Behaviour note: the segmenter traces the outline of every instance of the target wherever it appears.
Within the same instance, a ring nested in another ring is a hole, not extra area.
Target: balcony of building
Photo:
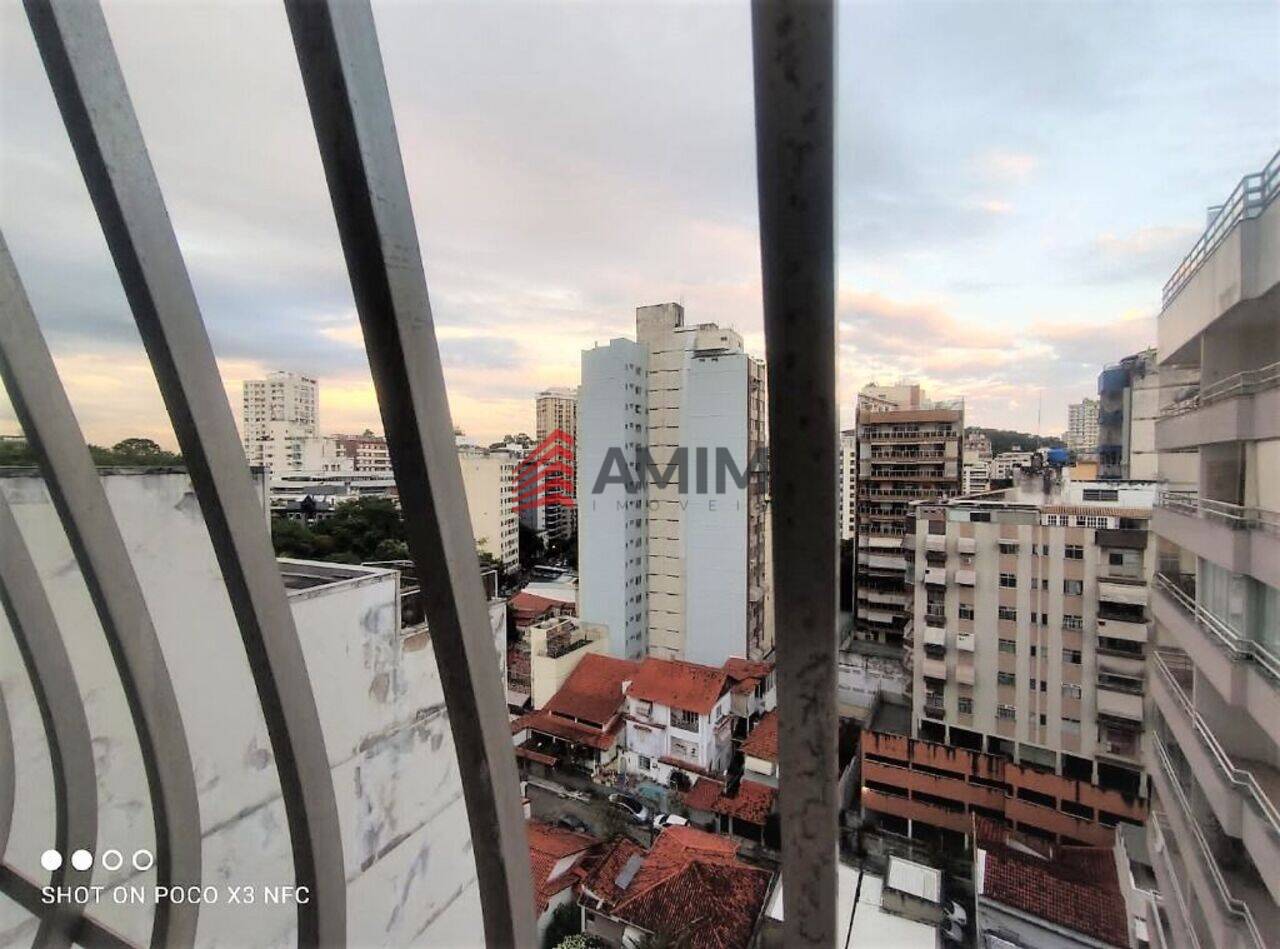
[[[1280,660],[1263,644],[1244,636],[1196,600],[1194,577],[1161,572],[1156,575],[1152,588],[1152,612],[1158,628],[1168,634],[1157,641],[1170,641],[1186,654],[1225,702],[1246,712],[1279,745],[1280,738]]]
[[[1280,908],[1262,882],[1248,857],[1240,852],[1239,843],[1226,836],[1198,794],[1189,762],[1157,735],[1149,743],[1148,767],[1160,806],[1157,819],[1162,846],[1177,855],[1171,880],[1163,881],[1189,909],[1189,921],[1201,946],[1259,949],[1273,944],[1271,937],[1280,927]]]
[[[1163,307],[1158,323],[1158,347],[1161,365],[1187,363],[1201,333],[1224,317],[1239,317],[1266,306],[1280,279],[1280,214],[1273,199],[1280,193],[1280,153],[1275,154],[1261,171],[1244,176],[1213,216],[1208,225],[1167,282],[1163,294]]]
[[[1153,901],[1148,916],[1149,941],[1152,947],[1162,944],[1170,949],[1213,949],[1201,942],[1199,935],[1200,928],[1193,924],[1193,913],[1198,911],[1198,906],[1193,910],[1195,895],[1187,892],[1188,878],[1184,869],[1185,860],[1169,828],[1168,819],[1161,808],[1153,807],[1147,826],[1149,850],[1160,902]]]
[[[1188,763],[1201,792],[1225,833],[1241,841],[1269,892],[1280,903],[1280,807],[1280,770],[1270,763],[1231,752],[1231,740],[1221,740],[1208,719],[1195,707],[1195,669],[1188,656],[1176,650],[1162,648],[1153,654],[1152,694],[1167,744],[1175,747]]]
[[[1232,371],[1210,384],[1199,386],[1191,393],[1163,407],[1155,428],[1157,451],[1191,450],[1205,444],[1275,438],[1280,437],[1280,361]],[[1268,358],[1267,349],[1250,353],[1254,358]]]
[[[1151,526],[1159,536],[1198,556],[1211,561],[1234,573],[1250,575],[1273,587],[1280,587],[1280,513],[1202,497],[1195,492],[1166,490],[1158,496]],[[1280,404],[1275,415],[1280,420]]]

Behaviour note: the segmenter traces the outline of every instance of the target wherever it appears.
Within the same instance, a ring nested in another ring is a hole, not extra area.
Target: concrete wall
[[[348,883],[348,932],[352,946],[402,944],[465,945],[475,940],[480,914],[465,808],[435,659],[427,634],[401,635],[395,572],[368,570],[355,579],[295,594],[290,598],[319,709],[337,794]],[[144,588],[183,714],[199,794],[205,882],[219,886],[293,883],[292,856],[273,757],[243,647],[200,514],[185,474],[106,476],[106,491]],[[99,849],[154,849],[152,819],[140,752],[105,639],[44,486],[37,478],[0,478],[38,567],[65,638],[89,721],[98,771]],[[47,748],[32,692],[10,631],[0,632],[0,686],[13,723],[18,776],[17,816],[5,859],[34,879],[44,879],[39,855],[53,844],[53,788]],[[295,944],[295,907],[231,905],[224,900],[201,909],[197,945],[284,946]],[[130,939],[145,944],[152,914],[151,905],[118,905],[108,900],[89,912]],[[35,927],[28,915],[7,901],[0,901],[0,945],[29,945]],[[153,885],[154,874],[110,873],[96,866],[93,883]]]

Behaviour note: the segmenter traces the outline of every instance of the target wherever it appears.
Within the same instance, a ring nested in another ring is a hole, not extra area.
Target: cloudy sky
[[[970,423],[1030,430],[1061,431],[1067,402],[1092,393],[1100,366],[1154,342],[1160,287],[1203,226],[1205,209],[1269,159],[1280,142],[1280,4],[936,3],[897,1],[842,5],[839,18],[838,166],[840,381],[846,420],[858,386],[910,376],[941,397],[965,396]],[[633,331],[635,305],[681,299],[691,320],[734,324],[762,356],[747,0],[721,4],[441,3],[373,2],[424,253],[455,422],[481,440],[532,427],[532,396],[542,386],[576,384],[581,348]],[[380,427],[325,186],[282,9],[277,2],[147,3],[107,0],[106,13],[237,415],[240,380],[278,367],[320,375],[325,431]],[[89,438],[104,444],[133,433],[174,441],[58,117],[19,3],[0,1],[0,221]],[[16,429],[8,405],[0,401],[0,432]]]

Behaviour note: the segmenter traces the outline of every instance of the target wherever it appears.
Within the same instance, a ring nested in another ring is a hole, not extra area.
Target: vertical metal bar
[[[419,576],[457,750],[477,867],[488,944],[532,946],[536,941],[529,856],[504,691],[481,584],[423,266],[372,12],[366,0],[286,0],[286,6],[359,314],[413,556]]]
[[[199,809],[190,754],[176,696],[140,584],[85,442],[3,238],[0,233],[0,373],[18,419],[40,462],[41,469],[111,650],[136,731],[146,771],[156,837],[156,880],[162,886],[195,886],[201,881],[201,843]],[[160,901],[156,907],[151,939],[154,946],[190,946],[194,939],[198,906]]]
[[[11,725],[2,688],[0,690],[0,862],[4,859],[13,819],[16,793],[16,762]]]
[[[770,423],[775,615],[781,619],[777,641],[785,942],[790,947],[834,945],[836,940],[837,790],[836,693],[837,547],[836,448],[838,440],[835,377],[834,166],[834,12],[831,0],[755,0],[752,17],[754,57],[758,184]]]
[[[310,678],[274,554],[260,500],[255,491],[205,327],[99,4],[88,0],[27,0],[26,8],[70,138],[157,379],[217,557],[246,650],[272,746],[290,830],[297,886],[306,888],[308,899],[298,905],[299,942],[303,945],[341,946],[347,937],[345,868],[335,792]]]
[[[61,866],[50,874],[50,886],[77,886],[90,883],[92,872],[75,870],[67,857],[78,848],[96,852],[97,832],[97,779],[88,723],[79,687],[51,606],[6,497],[0,490],[0,602],[12,630],[28,674],[43,723],[51,766],[55,795],[55,823],[54,846],[65,857]],[[78,928],[84,907],[73,901],[64,901],[45,908],[35,945],[52,947],[68,945]],[[5,852],[0,838],[0,859]]]

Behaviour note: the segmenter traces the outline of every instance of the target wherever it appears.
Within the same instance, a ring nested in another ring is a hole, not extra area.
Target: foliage
[[[544,543],[536,530],[523,522],[519,523],[519,559],[522,567],[532,566],[544,555]]]
[[[555,949],[610,949],[610,943],[594,934],[575,934],[567,937],[555,945]]]
[[[983,433],[991,440],[993,456],[1012,450],[1015,445],[1022,451],[1032,451],[1041,447],[1066,447],[1061,438],[1054,436],[1041,436],[1009,430],[978,427],[970,427],[965,428],[965,433]]]
[[[125,438],[109,448],[95,445],[88,445],[94,464],[101,467],[168,467],[182,464],[181,455],[162,449],[154,440],[138,437]],[[31,466],[39,463],[33,448],[25,440],[0,442],[0,466]]]
[[[620,836],[626,836],[632,824],[632,820],[623,811],[620,807],[612,804],[606,804],[602,810],[599,825],[602,836],[608,841]]]
[[[578,904],[571,901],[567,903],[561,903],[551,914],[551,921],[547,923],[547,930],[542,936],[542,949],[555,949],[560,946],[564,946],[569,938],[582,932],[582,911],[578,909]]]
[[[647,933],[628,942],[627,949],[684,949],[688,946],[690,941],[687,934],[670,935],[659,933]]]

